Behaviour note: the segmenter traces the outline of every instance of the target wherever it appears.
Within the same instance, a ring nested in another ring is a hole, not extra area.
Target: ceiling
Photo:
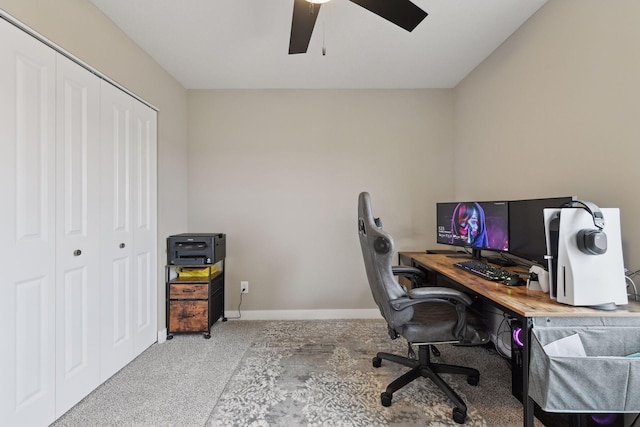
[[[288,51],[293,5],[292,0],[89,0],[96,6],[187,89],[260,88],[453,88],[543,5],[548,0],[411,0],[429,14],[412,32],[407,32],[348,0],[333,0],[321,6],[307,54],[288,55]]]

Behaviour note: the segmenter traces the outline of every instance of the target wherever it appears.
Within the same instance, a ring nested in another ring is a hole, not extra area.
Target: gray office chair
[[[408,342],[408,357],[380,352],[372,359],[374,367],[379,368],[383,359],[398,363],[412,369],[391,383],[381,395],[381,405],[390,407],[393,393],[420,377],[429,378],[443,391],[454,404],[453,417],[455,422],[462,424],[466,418],[467,407],[461,397],[438,375],[442,373],[462,374],[467,376],[467,382],[472,385],[477,385],[479,381],[479,373],[476,369],[451,365],[432,363],[430,359],[430,348],[436,343],[455,343],[471,345],[483,344],[489,340],[485,331],[477,331],[467,324],[467,308],[472,302],[470,297],[454,289],[443,287],[421,287],[408,290],[397,282],[396,275],[423,274],[419,269],[410,267],[394,268],[392,262],[395,247],[391,236],[383,230],[381,222],[373,216],[369,194],[365,191],[358,196],[358,230],[367,276],[374,299],[387,323],[391,340],[403,336]],[[414,344],[419,347],[417,361],[413,350]]]

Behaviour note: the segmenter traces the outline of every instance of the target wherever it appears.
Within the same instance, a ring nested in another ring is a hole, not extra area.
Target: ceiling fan
[[[349,0],[410,32],[425,18],[428,14],[410,1],[408,0]],[[294,0],[294,4],[289,49],[289,54],[306,53],[321,4],[330,0]]]

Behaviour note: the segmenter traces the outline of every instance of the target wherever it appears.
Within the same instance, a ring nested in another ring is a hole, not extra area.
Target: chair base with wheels
[[[385,391],[381,395],[381,404],[386,407],[391,405],[393,393],[397,391],[414,380],[421,377],[427,378],[433,381],[447,396],[455,405],[452,416],[455,422],[461,424],[465,422],[467,409],[466,405],[460,396],[438,375],[444,373],[466,375],[468,384],[475,386],[479,381],[479,371],[473,368],[437,363],[432,363],[430,359],[430,349],[431,345],[426,344],[419,346],[419,359],[415,359],[411,358],[383,352],[379,352],[372,360],[373,366],[377,368],[381,366],[382,360],[386,360],[397,363],[411,368],[412,369],[401,376],[388,385]]]

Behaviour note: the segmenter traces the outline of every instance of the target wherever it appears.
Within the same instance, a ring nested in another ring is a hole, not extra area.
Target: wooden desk
[[[512,287],[506,286],[499,282],[492,282],[453,266],[453,264],[462,260],[445,254],[428,254],[424,252],[399,252],[400,264],[413,266],[425,270],[435,284],[439,286],[451,286],[459,288],[473,298],[477,298],[504,311],[520,321],[523,327],[524,348],[523,355],[522,386],[523,406],[523,426],[533,426],[534,411],[533,400],[528,396],[529,382],[529,355],[531,332],[534,318],[543,317],[640,317],[640,303],[634,302],[611,311],[598,310],[585,307],[571,306],[555,302],[545,292],[529,290],[526,286]],[[524,277],[529,274],[523,267],[507,268],[518,272]]]

